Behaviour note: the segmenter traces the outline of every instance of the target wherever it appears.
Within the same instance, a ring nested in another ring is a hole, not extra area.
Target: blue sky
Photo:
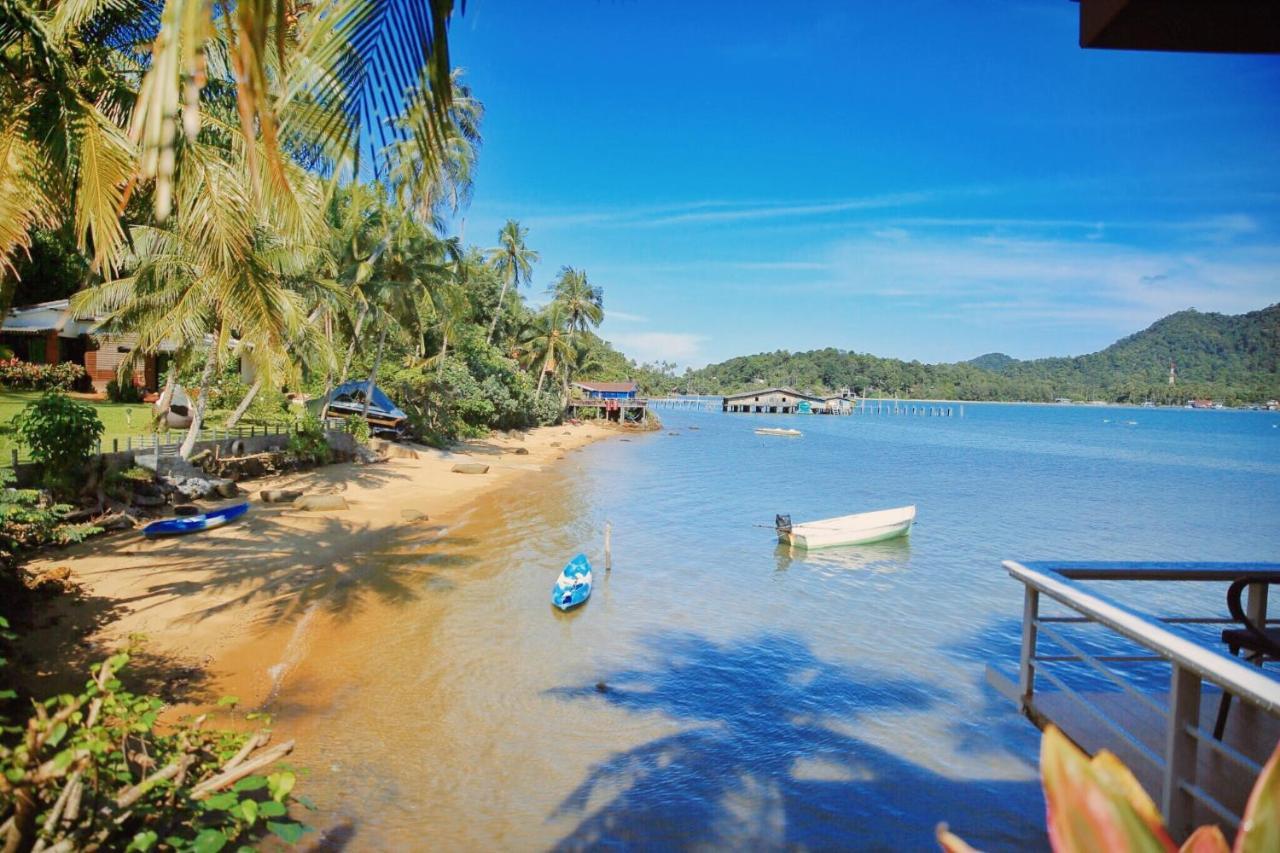
[[[696,366],[743,353],[831,346],[908,359],[958,360],[997,350],[1022,358],[1091,352],[1180,308],[1237,313],[1280,301],[1280,57],[1169,54],[1081,50],[1077,45],[1077,5],[1067,0],[1006,0],[772,3],[642,0],[471,0],[452,30],[454,57],[487,110],[474,200],[465,215],[465,240],[488,246],[507,217],[520,219],[541,256],[530,295],[539,297],[564,263],[583,268],[605,291],[605,335],[630,356]]]

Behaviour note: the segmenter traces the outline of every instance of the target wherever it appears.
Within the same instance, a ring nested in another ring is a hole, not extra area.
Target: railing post
[[[1174,839],[1184,839],[1190,834],[1194,801],[1192,795],[1182,785],[1195,785],[1197,765],[1198,740],[1192,732],[1198,727],[1201,696],[1201,680],[1198,675],[1174,662],[1172,669],[1169,714],[1168,718],[1161,806],[1165,821]]]
[[[1024,588],[1024,602],[1023,623],[1019,678],[1019,698],[1022,709],[1029,709],[1034,692],[1034,663],[1036,651],[1039,591],[1027,584]]]
[[[1267,614],[1267,603],[1268,583],[1250,583],[1247,588],[1246,614],[1250,620],[1260,627],[1264,627]]]

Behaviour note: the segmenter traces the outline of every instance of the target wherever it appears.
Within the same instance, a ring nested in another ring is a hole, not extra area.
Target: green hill
[[[1177,403],[1190,398],[1210,398],[1232,404],[1263,401],[1280,397],[1280,307],[1280,303],[1262,310],[1235,316],[1189,310],[1175,313],[1095,354],[1021,361],[997,352],[956,364],[928,364],[883,358],[831,348],[799,353],[781,351],[734,358],[687,374],[683,382],[696,391],[728,393],[764,385],[787,385],[819,393],[849,388],[861,393],[970,400],[1014,400],[1049,401],[1059,397],[1135,402]],[[1171,386],[1168,382],[1170,362],[1177,366],[1177,382]]]

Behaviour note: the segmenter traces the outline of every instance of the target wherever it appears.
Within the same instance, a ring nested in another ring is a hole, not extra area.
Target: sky
[[[720,0],[470,0],[450,31],[452,58],[487,109],[473,201],[456,224],[466,242],[492,246],[505,219],[519,219],[541,258],[526,296],[538,303],[563,264],[581,268],[604,292],[606,319],[600,332],[630,357],[695,366],[755,352],[831,347],[921,361],[956,361],[997,350],[1021,358],[1092,353],[1178,309],[1243,313],[1280,301],[1280,57],[1083,50],[1078,47],[1078,5],[1068,0],[920,0],[778,3]]]

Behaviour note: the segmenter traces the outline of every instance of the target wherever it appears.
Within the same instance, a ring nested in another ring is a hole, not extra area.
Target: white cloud
[[[609,336],[610,341],[627,356],[639,362],[673,361],[683,365],[692,363],[698,360],[701,344],[707,337],[697,334],[673,332],[637,332],[613,334]]]
[[[1099,240],[1034,239],[1025,237],[939,235],[899,242],[862,238],[833,243],[826,256],[833,274],[798,287],[819,292],[850,293],[886,299],[927,298],[933,307],[932,316],[975,321],[1024,319],[1048,325],[1084,322],[1132,331],[1171,312],[1188,308],[1236,313],[1257,309],[1280,298],[1280,246],[1224,247],[1203,244],[1192,248],[1155,249]]]
[[[634,323],[643,323],[648,322],[648,318],[644,316],[616,310],[614,309],[606,309],[606,318],[611,321],[618,321]]]

